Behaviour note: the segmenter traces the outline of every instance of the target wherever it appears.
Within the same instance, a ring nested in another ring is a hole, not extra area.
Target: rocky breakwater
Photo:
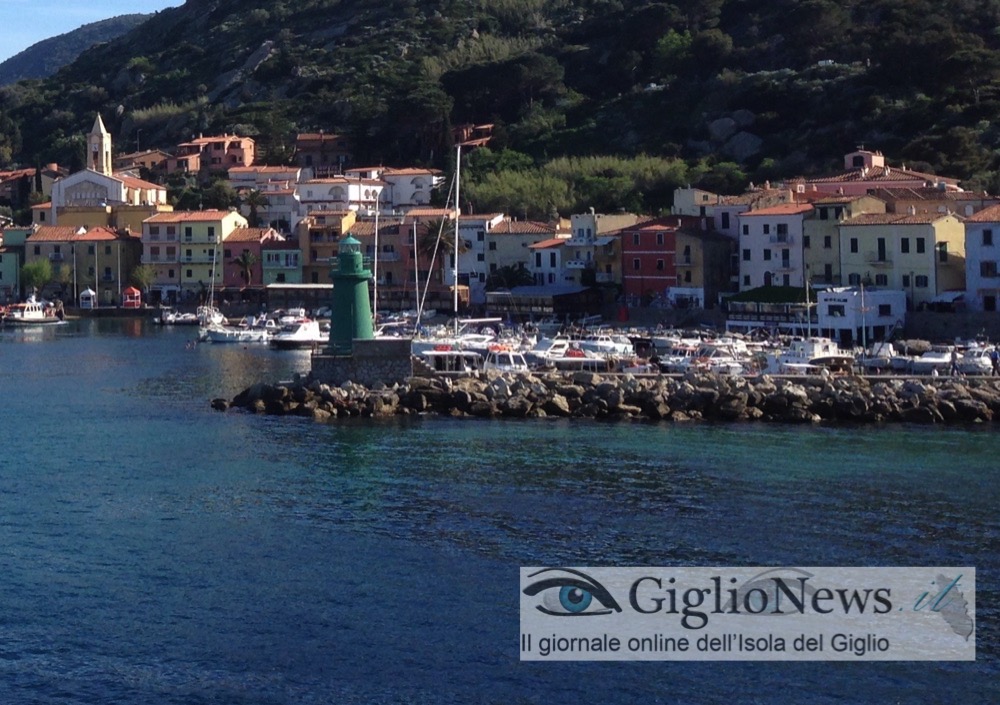
[[[736,377],[694,373],[681,378],[616,376],[579,372],[569,375],[503,375],[486,378],[410,378],[406,384],[367,388],[348,381],[336,387],[306,378],[279,384],[256,383],[231,400],[213,399],[212,407],[222,411],[233,407],[264,414],[305,416],[321,421],[349,417],[376,417],[428,413],[454,416],[527,418],[566,417],[686,421],[702,419],[724,421],[760,420],[793,423],[814,423],[823,421],[939,423],[958,422],[991,422],[1000,412],[1000,382],[985,378],[933,378],[889,379],[853,377]]]

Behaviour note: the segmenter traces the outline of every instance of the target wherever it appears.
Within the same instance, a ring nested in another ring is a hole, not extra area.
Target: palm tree
[[[260,227],[259,210],[267,206],[268,201],[264,193],[257,189],[251,189],[244,194],[242,200],[244,205],[246,205],[249,209],[248,221],[249,227]]]
[[[252,284],[253,270],[254,266],[259,262],[259,258],[255,253],[245,249],[239,256],[231,261],[231,263],[239,266],[241,271],[241,275],[248,287]]]
[[[500,267],[495,271],[491,273],[487,279],[486,286],[487,290],[510,289],[519,286],[525,286],[534,284],[533,276],[521,261],[515,265],[505,265]]]
[[[445,253],[450,254],[454,249],[454,223],[438,219],[427,221],[425,231],[418,235],[417,246],[419,254],[429,259],[437,253],[443,257]],[[463,254],[469,249],[464,240],[459,239],[459,254]]]

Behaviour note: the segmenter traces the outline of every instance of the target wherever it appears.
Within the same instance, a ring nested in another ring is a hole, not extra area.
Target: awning
[[[599,246],[604,246],[613,242],[617,239],[613,237],[602,237],[594,240],[594,245]]]
[[[964,289],[959,291],[947,291],[940,293],[931,299],[929,303],[954,303],[963,299],[965,293]]]

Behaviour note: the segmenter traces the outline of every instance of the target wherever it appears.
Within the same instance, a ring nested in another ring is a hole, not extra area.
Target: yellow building
[[[248,227],[247,219],[234,210],[210,210],[206,211],[181,211],[157,214],[142,222],[143,262],[152,265],[156,271],[152,288],[159,296],[161,301],[181,301],[194,299],[204,294],[212,286],[219,288],[223,283],[222,251],[219,247],[235,229]]]
[[[919,214],[866,214],[844,221],[840,226],[841,268],[846,285],[864,284],[905,291],[911,308],[920,308],[942,292],[965,289],[965,225],[956,215],[923,213]]]
[[[810,280],[814,283],[837,285],[844,284],[841,270],[839,226],[844,221],[866,213],[886,213],[886,202],[870,196],[857,196],[835,195],[821,198],[811,201],[814,211],[803,221],[803,256]]]
[[[312,212],[300,221],[296,229],[301,252],[302,272],[302,283],[328,283],[331,263],[338,256],[340,238],[348,232],[356,222],[357,214],[354,210],[319,211]]]

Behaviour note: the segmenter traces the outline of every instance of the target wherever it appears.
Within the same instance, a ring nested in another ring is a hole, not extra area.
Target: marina
[[[995,565],[998,561],[998,437],[989,427],[843,426],[736,424],[627,424],[561,419],[528,423],[421,416],[342,420],[336,424],[210,410],[207,399],[232,396],[261,379],[281,380],[309,370],[309,351],[275,352],[262,345],[202,345],[187,350],[192,330],[151,325],[145,321],[92,319],[49,328],[0,331],[7,439],[0,471],[7,598],[0,690],[8,701],[61,702],[72,692],[81,703],[407,702],[458,705],[494,703],[497,682],[510,702],[545,700],[704,702],[706,679],[719,703],[766,699],[779,690],[788,702],[816,702],[817,687],[828,701],[912,702],[953,698],[978,703],[996,700],[1000,644],[990,628],[977,632],[978,659],[971,663],[729,664],[550,664],[529,668],[517,660],[517,566],[525,565]],[[995,602],[982,599],[976,617],[985,625],[998,619]],[[992,571],[982,570],[976,579],[984,596],[999,589]],[[38,453],[37,438],[49,438],[45,454]],[[405,575],[405,597],[396,589]]]

